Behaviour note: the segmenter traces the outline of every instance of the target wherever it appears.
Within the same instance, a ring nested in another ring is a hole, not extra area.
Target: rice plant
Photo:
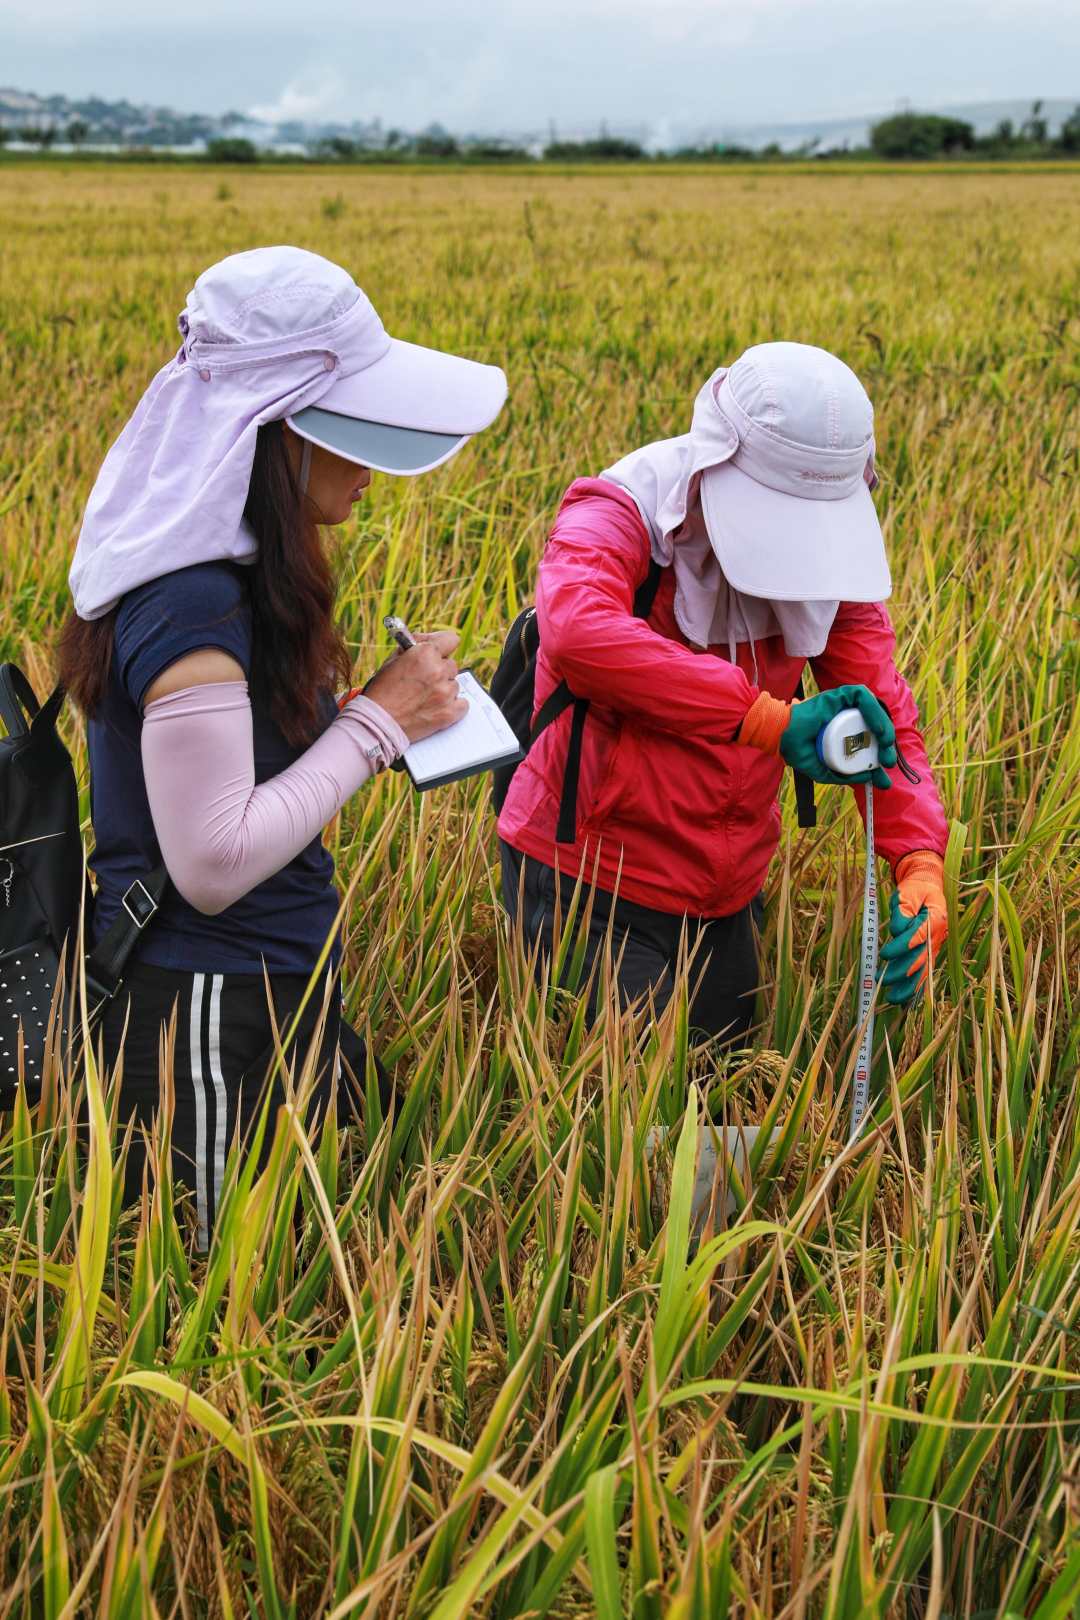
[[[832,347],[858,370],[875,402],[895,620],[952,826],[947,868],[951,931],[929,1002],[879,1019],[872,1128],[847,1149],[863,840],[848,796],[823,794],[819,828],[787,831],[766,895],[761,1021],[751,1048],[721,1059],[689,1038],[684,983],[663,1017],[615,1008],[589,1027],[579,997],[541,977],[500,916],[493,828],[481,781],[417,798],[395,774],[361,792],[327,833],[342,880],[346,1006],[396,1076],[398,1111],[385,1119],[372,1076],[355,1126],[309,1131],[303,1053],[289,1075],[289,1105],[261,1122],[271,1146],[263,1173],[232,1153],[211,1253],[194,1252],[192,1198],[169,1174],[170,1058],[141,1201],[124,1212],[115,1074],[57,1051],[39,1102],[0,1117],[0,1615],[301,1616],[904,1617],[1067,1620],[1080,1597],[1080,1152],[1078,959],[1080,371],[1080,190],[1076,175],[613,173],[609,175],[339,174],[332,214],[318,172],[236,175],[224,209],[215,171],[61,168],[0,170],[1,650],[46,688],[80,510],[102,453],[175,338],[174,316],[199,269],[232,249],[291,240],[349,264],[397,334],[505,364],[511,402],[496,427],[427,481],[381,479],[336,543],[342,617],[361,672],[383,655],[381,615],[462,628],[465,655],[484,673],[523,600],[562,487],[642,441],[684,429],[699,380],[752,341],[788,337]],[[690,1196],[699,1123],[765,1124],[741,1176],[733,1166],[704,1230],[692,1231]],[[67,733],[86,782],[80,725],[70,714]],[[566,919],[562,959],[574,971],[574,919]]]

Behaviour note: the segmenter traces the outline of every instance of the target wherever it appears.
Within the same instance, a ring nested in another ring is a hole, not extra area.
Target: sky
[[[436,120],[456,131],[530,130],[576,132],[608,123],[682,128],[856,117],[892,111],[902,104],[933,107],[1020,97],[1080,97],[1080,3],[1076,0],[501,0],[187,0],[175,8],[141,0],[0,0],[0,84],[40,93],[93,94],[217,114],[233,108],[271,119],[382,120],[385,125],[417,130]]]

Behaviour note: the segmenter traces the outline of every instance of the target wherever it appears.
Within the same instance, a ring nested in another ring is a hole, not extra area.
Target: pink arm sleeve
[[[353,698],[309,748],[282,773],[255,785],[251,706],[245,681],[228,681],[183,689],[146,704],[141,740],[141,756],[150,809],[165,865],[178,891],[198,911],[212,915],[222,911],[294,858],[327,824],[347,800],[370,776],[399,756],[409,744],[407,736],[387,712],[366,697]]]

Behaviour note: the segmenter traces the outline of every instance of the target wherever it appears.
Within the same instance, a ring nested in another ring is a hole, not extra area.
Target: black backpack
[[[34,1099],[40,1087],[50,1015],[61,970],[72,967],[82,909],[85,934],[89,938],[92,897],[85,870],[76,781],[72,760],[55,727],[66,694],[59,685],[40,706],[28,679],[14,664],[0,664],[0,717],[8,734],[0,740],[0,1109],[12,1103],[21,1067],[28,1097]],[[129,885],[120,914],[85,960],[89,1013],[93,1020],[119,988],[124,965],[141,932],[161,904],[168,882],[163,864]]]
[[[524,754],[547,726],[572,705],[573,710],[556,833],[556,841],[573,845],[577,835],[577,802],[583,731],[590,700],[575,696],[565,679],[552,691],[533,719],[535,676],[540,637],[534,606],[521,611],[511,627],[490,686],[490,693],[514,731]],[[650,560],[648,575],[635,592],[633,616],[645,620],[652,609],[664,569],[654,560]],[[492,800],[496,815],[501,810],[518,762],[493,771]]]

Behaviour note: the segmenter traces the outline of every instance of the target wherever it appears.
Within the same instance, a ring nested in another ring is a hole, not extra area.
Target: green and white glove
[[[883,766],[896,766],[895,727],[876,697],[864,685],[847,685],[825,691],[807,699],[793,703],[789,722],[780,739],[780,754],[792,768],[823,784],[842,785],[858,782],[872,782],[875,787],[889,790],[891,782]],[[817,751],[817,738],[822,728],[840,712],[849,708],[858,708],[878,744],[880,764],[871,770],[844,776],[838,775],[822,762]]]
[[[737,736],[737,742],[783,758],[788,765],[820,783],[832,785],[872,782],[874,786],[888,790],[892,785],[884,767],[895,767],[898,761],[894,725],[880,702],[866,686],[853,684],[824,691],[808,699],[787,703],[762,692],[746,713]],[[830,770],[819,757],[816,745],[820,730],[843,709],[857,708],[878,742],[880,764],[872,770],[841,776]]]

